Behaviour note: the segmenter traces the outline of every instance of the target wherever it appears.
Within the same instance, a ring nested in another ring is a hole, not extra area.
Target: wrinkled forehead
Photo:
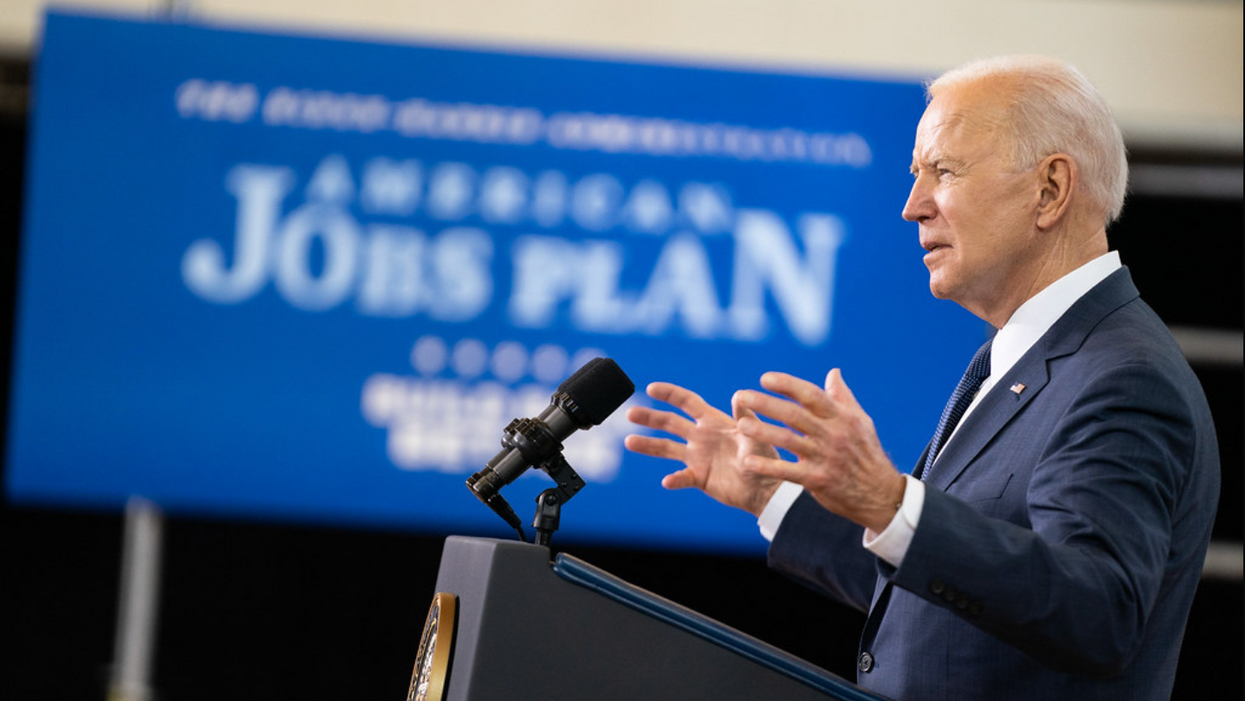
[[[992,150],[1000,138],[1010,128],[1005,103],[985,90],[984,86],[957,86],[939,94],[932,99],[917,126],[914,147],[914,160],[927,161],[949,149],[960,151]]]

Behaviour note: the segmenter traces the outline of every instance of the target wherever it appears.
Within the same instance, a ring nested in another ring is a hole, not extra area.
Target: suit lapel
[[[933,469],[928,484],[944,491],[950,486],[985,447],[1045,386],[1049,379],[1046,354],[1033,352],[1041,349],[1035,346],[993,387],[961,425],[953,440],[949,442],[937,460],[937,468]],[[1007,389],[1018,382],[1026,387],[1021,393],[1013,392]]]
[[[990,442],[1021,410],[1039,394],[1049,381],[1048,363],[1052,360],[1075,352],[1083,343],[1086,336],[1108,314],[1139,295],[1126,268],[1121,268],[1093,288],[1074,304],[1004,376],[1000,378],[963,423],[937,460],[938,468],[933,470],[929,484],[944,491],[955,481]],[[1012,391],[1018,383],[1024,386],[1020,392]]]

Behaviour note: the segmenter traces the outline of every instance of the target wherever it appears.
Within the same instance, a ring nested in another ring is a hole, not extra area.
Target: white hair
[[[1049,155],[1062,152],[1072,157],[1080,172],[1080,183],[1089,200],[1104,212],[1107,225],[1118,219],[1123,207],[1127,187],[1128,165],[1121,131],[1104,99],[1082,73],[1066,62],[1043,56],[1005,56],[974,61],[945,73],[927,86],[927,94],[931,100],[943,89],[988,78],[1008,78],[1011,101],[1008,108],[1012,166],[1019,168],[1030,168]]]

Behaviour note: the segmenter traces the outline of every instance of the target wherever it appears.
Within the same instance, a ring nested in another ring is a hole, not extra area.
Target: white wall
[[[398,40],[433,41],[465,45],[781,71],[859,73],[924,78],[974,57],[1003,53],[1047,53],[1069,59],[1090,76],[1113,106],[1131,144],[1242,150],[1243,100],[1242,1],[1230,0],[441,0],[71,0],[67,5],[158,14],[172,2],[189,7],[193,16],[206,20]],[[27,54],[36,43],[44,0],[0,0],[0,50]]]

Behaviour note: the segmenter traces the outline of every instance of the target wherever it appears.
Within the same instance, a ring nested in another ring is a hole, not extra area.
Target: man
[[[957,302],[998,330],[974,363],[985,384],[956,391],[974,403],[944,413],[948,438],[936,437],[912,475],[900,475],[885,453],[868,418],[835,368],[821,387],[779,372],[764,374],[761,391],[737,391],[728,417],[685,388],[657,382],[647,392],[687,414],[633,407],[631,421],[678,437],[628,436],[627,447],[639,453],[682,461],[685,467],[663,478],[666,488],[698,487],[717,500],[755,514],[771,542],[770,565],[869,613],[860,643],[858,683],[895,699],[1162,699],[1170,697],[1183,630],[1207,548],[1219,489],[1219,464],[1213,424],[1199,384],[1164,325],[1143,302],[1107,241],[1105,227],[1121,213],[1127,174],[1121,135],[1103,100],[1079,72],[1060,62],[1036,56],[979,61],[946,74],[929,86],[929,104],[917,128],[912,168],[915,180],[902,216],[917,223],[933,295]],[[780,459],[775,446],[795,455],[795,462]]]

